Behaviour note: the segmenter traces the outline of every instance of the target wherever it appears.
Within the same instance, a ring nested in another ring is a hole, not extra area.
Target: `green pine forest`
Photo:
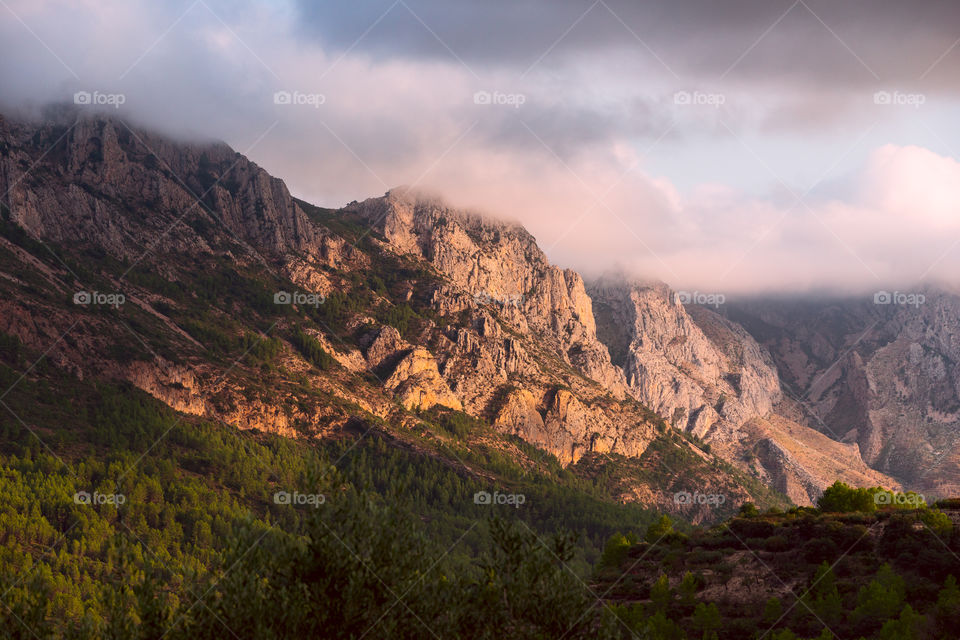
[[[0,385],[15,388],[3,401],[13,410],[0,417],[2,503],[0,565],[0,630],[9,638],[424,638],[830,638],[950,638],[960,622],[959,541],[947,516],[935,508],[877,508],[876,490],[852,489],[839,483],[825,493],[818,508],[760,511],[748,503],[735,518],[711,528],[692,527],[633,505],[615,504],[600,477],[590,482],[571,473],[546,454],[539,471],[526,471],[498,452],[469,454],[497,477],[471,476],[441,456],[426,455],[370,424],[353,436],[310,444],[206,422],[177,413],[135,388],[76,379],[42,359],[34,376],[19,378],[25,361],[19,341],[5,336],[0,347]],[[770,597],[752,606],[720,608],[706,597],[712,579],[730,572],[744,550],[759,550],[773,570],[807,576],[805,585],[788,598]],[[482,427],[464,413],[423,414],[425,424],[450,436]],[[524,506],[475,504],[476,491],[522,492]],[[277,502],[277,492],[323,497],[308,503]],[[880,522],[885,532],[874,542],[867,532]],[[51,425],[36,436],[26,424]],[[75,499],[84,492],[94,497],[88,504]]]

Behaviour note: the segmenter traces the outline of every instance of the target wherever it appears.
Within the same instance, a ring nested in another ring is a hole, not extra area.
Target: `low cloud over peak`
[[[18,0],[0,15],[2,108],[10,109],[90,96],[80,109],[101,109],[180,137],[221,138],[287,182],[294,194],[331,207],[406,184],[442,193],[451,203],[523,222],[555,262],[597,274],[618,263],[645,277],[659,278],[678,288],[734,292],[904,287],[922,279],[953,279],[960,272],[957,131],[956,25],[958,8],[947,3],[825,2],[642,3],[602,2],[439,3],[432,0],[343,4],[242,2],[155,3],[114,0],[92,4]]]

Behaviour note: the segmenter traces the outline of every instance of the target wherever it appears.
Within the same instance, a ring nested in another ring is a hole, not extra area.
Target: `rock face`
[[[518,225],[498,222],[448,208],[438,201],[403,189],[396,189],[381,198],[373,198],[346,208],[345,213],[353,215],[383,235],[397,251],[425,259],[476,302],[490,305],[522,334],[532,333],[556,346],[564,362],[621,397],[626,387],[622,372],[611,365],[607,349],[597,340],[591,300],[586,292],[583,280],[576,272],[551,265],[528,232]]]
[[[442,398],[447,388],[467,412],[490,419],[502,431],[516,435],[553,453],[564,465],[578,462],[587,451],[639,456],[654,437],[653,425],[633,409],[624,409],[626,419],[608,406],[599,406],[599,399],[623,399],[629,394],[622,370],[612,364],[606,347],[597,339],[593,304],[578,273],[551,265],[528,232],[518,225],[494,221],[447,207],[436,199],[399,188],[382,197],[348,205],[343,214],[373,229],[393,252],[426,261],[445,279],[433,292],[431,303],[439,314],[466,316],[464,323],[442,327],[441,335],[431,337],[430,350],[436,354],[438,378],[431,382],[433,390],[402,387],[394,376],[407,376],[411,355],[406,355],[386,385],[402,392],[404,405],[419,406],[418,396]],[[379,342],[395,343],[395,337],[376,338],[369,349],[379,354]],[[432,402],[453,408],[453,400]],[[384,362],[386,355],[376,355],[373,360]]]
[[[835,440],[856,444],[869,466],[898,478],[905,486],[934,495],[954,494],[960,489],[960,383],[955,365],[960,359],[960,296],[949,290],[925,289],[923,305],[874,304],[873,295],[829,300],[757,300],[731,307],[731,315],[769,349],[792,396],[802,400],[804,422]]]
[[[412,350],[400,360],[391,376],[384,383],[385,388],[396,393],[405,408],[425,410],[437,405],[460,411],[463,407],[459,399],[455,396],[439,373],[436,361],[431,353],[425,349],[418,348]]]
[[[592,285],[590,291],[597,305],[603,309],[604,332],[618,348],[619,364],[625,369],[628,387],[638,399],[672,422],[675,427],[703,436],[738,426],[751,417],[767,415],[780,397],[778,376],[767,356],[757,343],[739,327],[703,307],[686,308],[666,285],[659,283],[635,283],[615,277],[607,277]]]
[[[752,418],[742,426],[743,442],[752,444],[748,452],[764,470],[765,482],[785,494],[798,504],[814,503],[823,490],[825,480],[838,479],[854,486],[883,486],[898,491],[901,484],[889,476],[870,468],[863,460],[858,445],[838,443],[817,431],[776,414],[770,414],[763,418]]]
[[[549,435],[545,429],[543,417],[538,410],[538,403],[536,398],[528,391],[524,389],[515,389],[510,391],[495,419],[494,424],[503,430],[519,436],[530,442],[543,443],[549,441]]]
[[[615,363],[623,367],[631,394],[679,428],[703,437],[723,458],[751,471],[801,505],[813,503],[825,487],[838,478],[859,485],[867,483],[897,486],[893,479],[866,467],[858,447],[831,442],[815,431],[778,414],[790,400],[782,397],[779,377],[772,357],[746,330],[709,307],[681,304],[676,294],[665,284],[633,281],[620,275],[610,275],[591,284],[589,291],[595,303],[599,334],[610,348]],[[798,441],[816,449],[816,455],[797,445]]]
[[[239,242],[262,251],[278,253],[316,249],[320,237],[283,183],[222,143],[199,146],[178,144],[160,136],[130,128],[119,121],[103,118],[81,118],[69,112],[34,126],[0,118],[0,137],[5,141],[0,161],[0,189],[15,222],[32,236],[55,242],[93,244],[116,258],[134,260],[142,256],[147,245],[155,251],[208,252],[214,246]],[[130,212],[145,212],[141,217]]]
[[[109,352],[111,333],[128,331],[104,317],[63,307],[76,285],[71,275],[0,235],[0,248],[41,281],[50,297],[30,306],[12,296],[0,300],[0,330],[18,335],[29,346],[44,349],[78,318],[86,333],[65,342],[49,360],[80,375],[108,375],[129,381],[179,410],[286,435],[321,432],[359,409],[407,425],[422,419],[413,412],[438,407],[466,412],[554,454],[564,466],[607,453],[640,459],[656,439],[681,440],[697,460],[711,467],[713,456],[674,434],[665,434],[647,407],[678,429],[709,442],[714,452],[806,504],[837,477],[890,485],[893,481],[866,468],[859,453],[873,466],[910,478],[908,467],[930,463],[931,475],[960,472],[950,429],[960,409],[952,363],[957,361],[959,305],[954,297],[914,318],[902,315],[877,327],[885,338],[849,349],[860,315],[848,311],[845,322],[802,325],[766,309],[742,311],[750,332],[715,309],[680,305],[667,285],[608,277],[586,287],[579,273],[552,265],[523,227],[452,209],[436,199],[403,188],[329,212],[292,198],[284,184],[223,144],[183,145],[106,118],[79,118],[69,112],[39,124],[0,119],[0,192],[10,192],[0,208],[3,220],[35,239],[66,247],[91,248],[122,268],[103,277],[120,286],[126,266],[146,259],[151,266],[138,285],[124,281],[141,321],[171,337],[171,351],[190,352],[206,375],[189,376],[174,358],[119,363],[94,355]],[[253,285],[277,284],[332,297],[348,312],[310,315],[324,325],[311,328],[312,363],[298,356],[290,338],[296,327],[278,319],[289,343],[282,367],[318,396],[340,399],[325,409],[217,378],[219,373],[193,332],[229,341],[250,328],[230,324],[247,306],[265,303],[253,294],[222,310],[209,298],[199,303],[192,292],[210,264],[259,268]],[[810,399],[825,422],[842,433],[843,445],[803,425],[803,406],[780,393],[783,382]],[[405,303],[418,307],[416,324],[385,319]],[[385,285],[377,270],[389,261],[405,274]],[[0,284],[30,288],[0,262]],[[169,287],[181,274],[190,293],[175,300]],[[643,483],[624,489],[624,495],[655,495]],[[165,283],[160,293],[147,287],[153,276]],[[815,456],[794,445],[798,441],[818,449]],[[330,367],[346,370],[318,374],[313,366]],[[356,224],[365,232],[347,239]],[[326,323],[343,320],[336,333]]]

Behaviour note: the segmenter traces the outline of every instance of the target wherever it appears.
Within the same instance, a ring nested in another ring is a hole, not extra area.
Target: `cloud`
[[[847,197],[840,199],[805,201],[788,205],[737,193],[721,186],[704,186],[682,201],[677,210],[664,216],[658,228],[662,241],[656,244],[658,256],[641,255],[625,260],[636,271],[664,276],[663,263],[670,266],[671,275],[665,278],[678,286],[732,293],[757,291],[833,289],[837,290],[915,288],[925,281],[936,280],[955,282],[960,260],[960,192],[956,188],[960,175],[960,162],[919,147],[886,145],[875,150],[862,170],[849,178]]]
[[[530,73],[524,74],[590,4],[561,2],[461,3],[402,2],[357,41],[389,4],[293,4],[214,0],[160,5],[140,0],[81,3],[20,0],[0,15],[2,109],[69,99],[77,90],[123,93],[127,101],[115,114],[185,139],[223,139],[287,182],[294,194],[330,207],[412,183],[440,192],[452,202],[523,222],[555,262],[596,274],[618,263],[681,288],[733,292],[817,288],[888,288],[921,276],[953,277],[959,259],[948,251],[957,234],[957,161],[903,138],[899,123],[923,116],[924,127],[938,129],[943,122],[929,103],[922,108],[874,103],[875,81],[856,58],[799,3],[721,83],[716,80],[790,5],[769,3],[671,3],[617,4],[598,4]],[[911,69],[921,74],[939,55],[951,9],[941,4],[907,11],[891,3],[871,3],[871,14],[810,1],[808,7],[831,16],[831,27],[891,83]],[[829,161],[854,142],[864,121],[876,122],[877,135],[837,168]],[[805,189],[790,185],[811,168],[828,171],[829,185],[795,200]],[[765,189],[750,189],[713,176],[754,178],[761,174]],[[622,18],[679,76],[677,80],[617,18]],[[949,94],[953,83],[930,73],[929,90]],[[883,39],[898,25],[911,24],[895,47]],[[276,104],[275,92],[290,93],[290,104]],[[790,181],[766,171],[768,161]],[[868,14],[870,29],[855,27]]]
[[[633,51],[644,68],[659,69],[684,80],[714,78],[729,72],[734,80],[778,82],[787,87],[799,82],[815,86],[870,86],[878,80],[896,83],[915,82],[956,42],[955,24],[960,23],[960,4],[932,1],[905,3],[895,0],[855,0],[839,3],[829,0],[780,1],[730,0],[720,3],[713,0],[653,0],[641,3],[630,0],[606,0],[596,3],[568,0],[524,0],[495,3],[479,0],[452,3],[441,0],[382,0],[348,4],[299,1],[298,31],[303,39],[318,40],[329,49],[362,51],[381,58],[449,59],[451,50],[470,67],[507,66],[525,70],[543,64],[547,69],[587,55],[610,55],[617,51]],[[957,90],[958,78],[946,63],[928,74],[929,86]]]

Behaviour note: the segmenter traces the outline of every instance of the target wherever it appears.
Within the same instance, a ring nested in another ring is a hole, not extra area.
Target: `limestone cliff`
[[[923,289],[924,303],[916,305],[875,304],[873,294],[831,299],[754,300],[732,307],[731,314],[768,348],[793,396],[802,401],[802,419],[813,428],[838,441],[855,444],[872,467],[895,477],[907,486],[932,495],[951,495],[960,489],[960,383],[955,366],[960,360],[960,296],[952,290],[931,287]]]
[[[402,188],[334,211],[293,199],[284,184],[223,144],[182,144],[109,118],[81,117],[69,111],[40,123],[0,119],[0,191],[10,191],[0,210],[0,328],[39,352],[53,344],[48,360],[78,376],[126,380],[183,412],[294,437],[323,437],[373,423],[421,443],[438,411],[462,411],[493,427],[503,451],[519,452],[513,435],[553,455],[566,467],[605,478],[604,461],[618,460],[618,495],[672,509],[670,491],[720,488],[741,500],[759,492],[740,472],[723,466],[717,455],[806,503],[839,472],[868,477],[853,446],[836,447],[814,460],[788,445],[792,427],[770,418],[784,401],[772,359],[741,327],[709,309],[678,305],[667,285],[604,281],[587,288],[579,273],[553,265],[521,226],[453,209],[437,199]],[[87,286],[124,293],[129,304],[110,310],[70,304],[73,293]],[[278,294],[293,291],[314,295],[312,306]],[[648,466],[671,460],[654,474]],[[922,365],[935,376],[936,361]]]
[[[779,377],[771,356],[743,328],[720,315],[715,308],[685,303],[664,283],[639,282],[616,274],[599,279],[588,287],[596,306],[600,334],[614,354],[615,362],[624,368],[631,393],[678,428],[689,431],[709,442],[713,450],[738,466],[749,470],[802,505],[814,502],[824,488],[838,478],[859,485],[866,481],[896,487],[897,481],[867,468],[857,448],[832,443],[810,427],[792,422],[777,413],[789,399],[782,396]],[[798,454],[798,440],[816,447],[816,455]]]

